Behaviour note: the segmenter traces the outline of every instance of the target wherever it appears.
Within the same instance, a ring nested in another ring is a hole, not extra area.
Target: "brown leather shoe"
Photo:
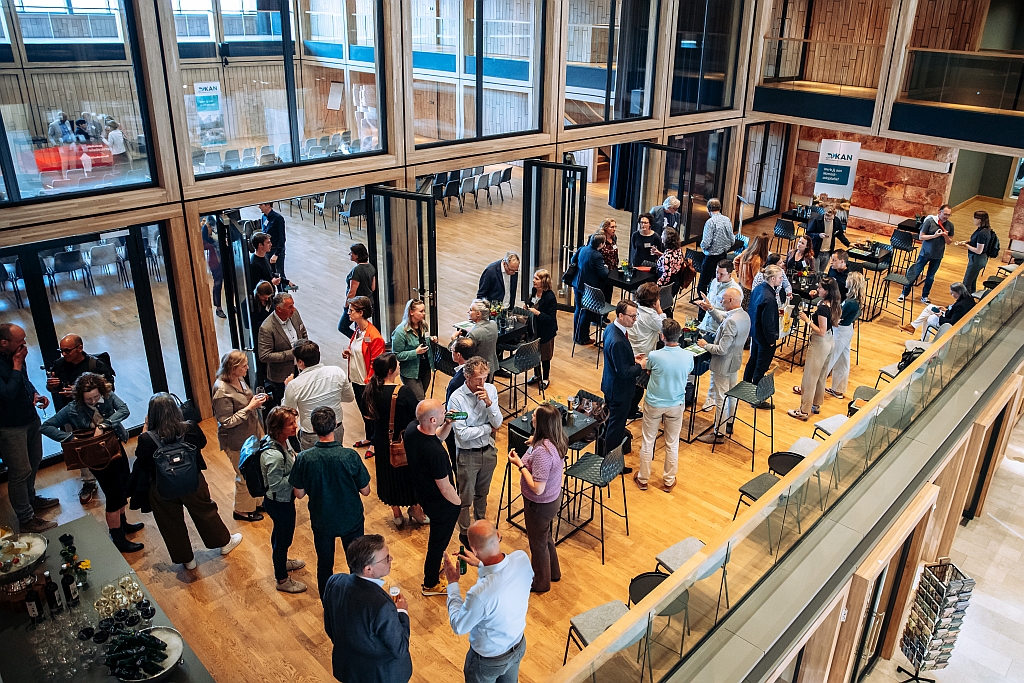
[[[663,482],[661,487],[663,491],[667,493],[671,493],[674,488],[676,481],[671,484],[667,484]]]
[[[648,484],[640,481],[639,478],[639,472],[634,472],[633,479],[638,488],[642,491],[648,490]]]

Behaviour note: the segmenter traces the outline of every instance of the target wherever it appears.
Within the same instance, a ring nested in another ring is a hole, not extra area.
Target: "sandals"
[[[809,417],[806,413],[804,413],[799,409],[794,409],[787,411],[787,414],[792,417],[805,422],[808,421]]]
[[[374,452],[372,448],[370,448],[363,455],[364,459],[369,459],[374,457]]]
[[[793,386],[792,389],[793,393],[797,394],[798,395],[802,395],[802,387],[800,386]]]
[[[353,448],[362,448],[367,447],[371,445],[371,441],[365,439],[356,442],[353,444]]]

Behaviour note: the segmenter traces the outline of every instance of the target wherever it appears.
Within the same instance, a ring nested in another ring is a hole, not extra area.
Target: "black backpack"
[[[176,499],[195,493],[199,487],[199,478],[198,451],[197,447],[180,439],[165,445],[153,431],[147,432],[158,447],[153,456],[156,488],[161,497],[167,499]]]
[[[897,373],[901,372],[916,360],[919,356],[923,354],[924,350],[923,348],[913,348],[915,349],[905,350],[902,354],[901,359],[897,365]]]
[[[994,230],[990,230],[990,238],[986,246],[986,255],[991,258],[998,258],[1001,254],[1001,245],[999,239]]]
[[[256,436],[248,437],[240,450],[239,468],[251,497],[258,498],[266,495],[268,487],[263,474],[261,463],[261,455],[268,450],[276,445],[268,434],[259,440]]]

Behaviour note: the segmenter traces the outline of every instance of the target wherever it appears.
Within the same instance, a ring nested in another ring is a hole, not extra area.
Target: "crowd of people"
[[[559,408],[545,403],[534,409],[526,452],[498,453],[495,439],[504,419],[494,378],[499,372],[498,327],[489,315],[493,303],[527,309],[542,353],[530,383],[548,386],[557,328],[557,304],[549,271],[534,271],[530,296],[520,302],[520,257],[512,251],[485,268],[467,314],[470,325],[443,341],[430,329],[423,300],[409,300],[388,345],[373,322],[377,277],[364,245],[354,244],[343,318],[337,327],[347,343],[336,365],[322,358],[319,344],[309,338],[284,271],[284,220],[267,204],[261,204],[263,230],[251,235],[252,272],[259,280],[250,302],[257,368],[240,349],[224,354],[212,391],[218,441],[234,472],[233,520],[249,523],[271,520],[269,559],[277,590],[290,595],[308,590],[296,575],[307,563],[290,555],[297,523],[295,500],[307,498],[326,631],[334,643],[334,674],[342,681],[403,681],[411,678],[409,601],[383,590],[393,557],[384,536],[365,533],[364,503],[374,481],[376,498],[391,509],[395,529],[430,526],[423,558],[422,596],[445,596],[452,632],[470,635],[464,670],[466,681],[515,681],[526,646],[524,633],[530,593],[546,593],[563,576],[551,531],[560,507],[568,447]],[[128,537],[144,528],[126,515],[150,511],[172,562],[193,570],[198,566],[183,515],[187,510],[205,546],[227,555],[243,538],[229,532],[204,480],[206,437],[199,425],[186,421],[177,398],[163,392],[151,397],[132,468],[126,455],[128,406],[114,393],[115,373],[106,354],[87,355],[83,338],[72,334],[60,340],[61,358],[48,369],[46,386],[57,414],[41,423],[36,410],[51,402],[27,379],[25,330],[4,322],[0,326],[0,442],[9,471],[9,497],[22,531],[42,531],[56,526],[35,513],[59,505],[59,500],[36,495],[34,479],[42,456],[41,436],[67,443],[89,438],[107,443],[109,460],[82,469],[80,500],[84,505],[102,490],[111,542],[124,554],[144,549]],[[725,397],[741,378],[756,385],[771,370],[788,305],[806,327],[808,340],[801,384],[792,387],[802,402],[788,414],[803,422],[819,411],[826,396],[846,397],[854,326],[865,304],[865,278],[848,268],[846,229],[833,207],[826,207],[786,254],[772,254],[763,234],[742,244],[714,198],[700,243],[705,258],[698,275],[698,346],[710,355],[708,391],[700,410],[714,413],[714,425],[699,441],[720,444],[732,433],[736,404]],[[606,417],[596,446],[603,455],[626,446],[629,420],[641,419],[639,467],[631,478],[642,492],[655,480],[653,459],[659,431],[666,437],[660,488],[670,493],[677,483],[680,434],[696,357],[682,346],[683,328],[666,309],[688,264],[681,249],[679,203],[672,198],[641,217],[630,239],[630,262],[657,268],[659,277],[618,302],[601,339],[604,364],[601,383]],[[614,221],[609,218],[572,257],[576,303],[573,334],[577,344],[592,344],[599,316],[580,306],[587,286],[609,292],[608,274],[619,265]],[[529,550],[504,551],[500,534],[487,519],[487,502],[496,469],[505,460],[519,472]],[[921,226],[922,253],[908,272],[927,272],[922,300],[926,303],[943,248],[953,233],[948,205]],[[951,285],[951,307],[928,306],[904,330],[914,333],[958,321],[974,304],[970,284]],[[966,281],[976,278],[994,240],[987,215],[978,211],[972,236]],[[442,400],[428,397],[438,343],[447,345],[457,366]],[[361,438],[346,437],[343,416],[354,408],[363,424]],[[818,274],[804,306],[794,297],[793,281]],[[463,597],[459,562],[477,568],[477,581]],[[337,540],[341,541],[349,573],[335,573]],[[168,472],[172,456],[192,463],[185,475]],[[447,553],[458,528],[459,553]]]

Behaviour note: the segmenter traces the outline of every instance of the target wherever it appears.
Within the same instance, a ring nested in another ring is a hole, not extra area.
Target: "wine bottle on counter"
[[[63,591],[64,601],[68,608],[76,608],[79,604],[80,600],[75,578],[72,571],[68,570],[62,575],[61,583]]]
[[[44,571],[44,590],[46,598],[46,602],[51,616],[58,615],[63,611],[63,607],[58,597],[59,587],[52,579],[49,571]]]
[[[38,624],[45,620],[42,603],[38,594],[34,588],[30,587],[26,592],[25,605],[32,624]]]

